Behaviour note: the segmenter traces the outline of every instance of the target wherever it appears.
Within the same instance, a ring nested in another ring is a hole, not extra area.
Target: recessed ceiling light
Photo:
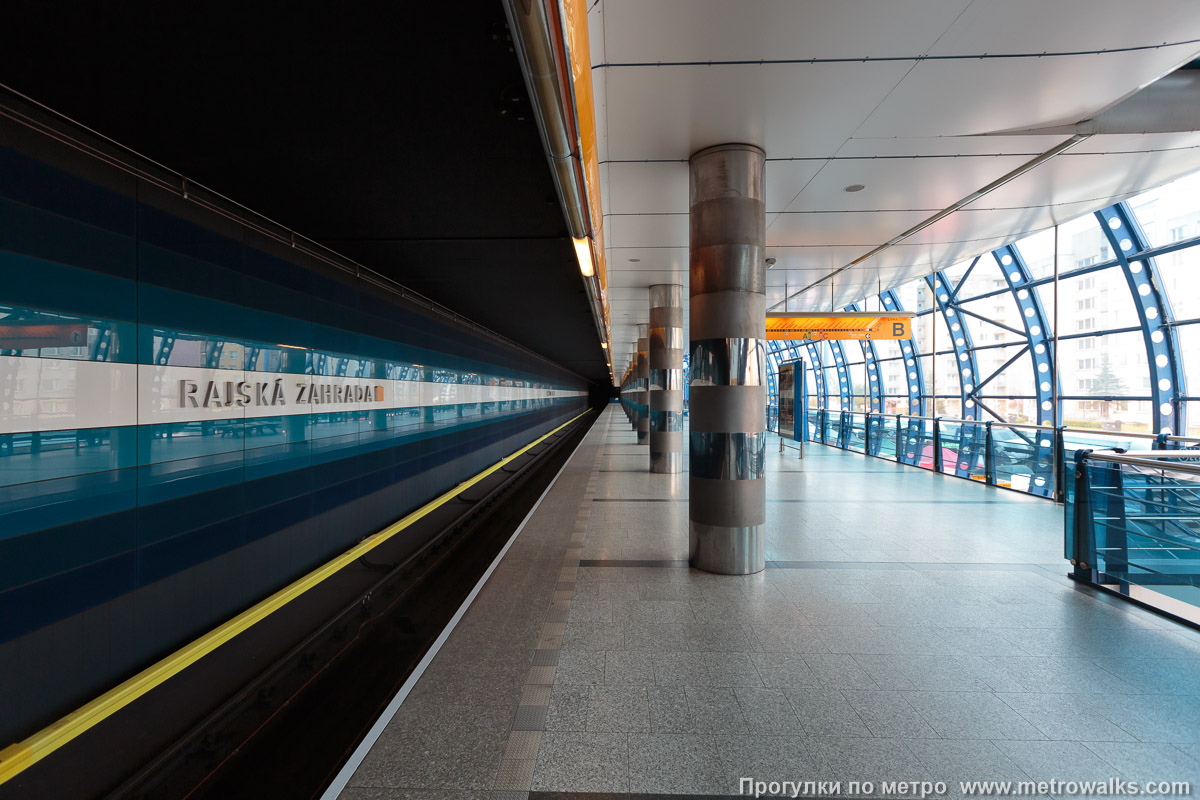
[[[629,262],[634,263],[638,263],[642,260],[638,258],[631,258],[630,257]]]
[[[865,185],[861,184],[852,184],[844,187],[844,191],[852,193],[861,191],[865,189]]]

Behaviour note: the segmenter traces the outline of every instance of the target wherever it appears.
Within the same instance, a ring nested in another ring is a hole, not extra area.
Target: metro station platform
[[[805,457],[767,445],[768,568],[757,575],[729,578],[687,568],[687,476],[647,474],[647,454],[616,407],[608,408],[579,447],[390,719],[382,721],[327,795],[353,800],[471,798],[501,800],[639,795],[738,796],[741,781],[840,781],[845,796],[850,781],[945,781],[952,797],[966,780],[1200,780],[1200,634],[1147,611],[1076,586],[1063,575],[1061,507],[1047,501],[820,446],[809,446]]]

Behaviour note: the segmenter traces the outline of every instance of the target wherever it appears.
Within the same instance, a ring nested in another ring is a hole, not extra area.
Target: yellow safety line
[[[352,548],[85,705],[22,741],[0,750],[0,785],[107,718],[322,582],[340,570],[556,433],[589,413],[585,411],[384,529],[368,537]]]

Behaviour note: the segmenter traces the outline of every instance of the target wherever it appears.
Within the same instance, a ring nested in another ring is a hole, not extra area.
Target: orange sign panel
[[[886,316],[873,312],[820,312],[814,313],[767,313],[767,338],[773,340],[808,341],[831,339],[844,340],[890,340],[907,339],[911,337],[911,314],[889,312]]]

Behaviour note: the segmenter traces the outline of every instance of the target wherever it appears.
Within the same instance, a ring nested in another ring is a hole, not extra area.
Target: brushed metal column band
[[[685,343],[682,327],[684,290],[682,284],[656,284],[649,287],[649,368],[649,401],[651,418],[650,467],[651,472],[669,473],[682,471],[683,457],[682,415],[684,394],[683,375],[683,359]]]
[[[649,410],[651,414],[658,412],[669,412],[682,415],[683,395],[682,387],[677,389],[667,389],[651,390],[650,396]],[[682,376],[678,376],[680,382]]]
[[[690,414],[691,430],[699,432],[730,433],[753,433],[766,430],[766,386],[692,386],[690,390],[692,403]]]
[[[684,457],[681,451],[662,450],[658,451],[653,450],[654,446],[652,442],[650,458],[650,472],[662,474],[675,474],[683,471]]]
[[[727,239],[719,243],[697,245],[693,239],[691,254],[691,281],[690,292],[692,296],[728,291],[736,291],[765,294],[766,284],[764,264],[765,248],[760,244],[733,242]],[[762,212],[763,204],[759,203],[753,207]]]
[[[682,454],[683,450],[683,434],[681,430],[667,431],[652,430],[650,433],[650,439],[651,457],[653,458],[656,454],[666,452],[676,452]]]
[[[636,444],[643,445],[649,445],[649,366],[648,347],[649,325],[641,322],[637,327],[638,336],[637,343],[637,351],[638,377],[641,390],[641,399],[638,411]]]
[[[689,517],[693,522],[728,527],[745,527],[765,524],[765,501],[766,483],[765,479],[736,481],[698,477],[694,473],[689,475],[690,509]]]
[[[652,301],[650,309],[650,330],[657,328],[674,328],[683,329],[683,318],[682,295],[678,306],[655,306]]]
[[[765,338],[766,295],[739,291],[727,291],[695,295],[690,298],[690,341],[728,337]]]
[[[765,570],[765,525],[734,527],[708,525],[691,520],[689,534],[689,561],[693,567],[713,573],[736,575],[753,574]]]

